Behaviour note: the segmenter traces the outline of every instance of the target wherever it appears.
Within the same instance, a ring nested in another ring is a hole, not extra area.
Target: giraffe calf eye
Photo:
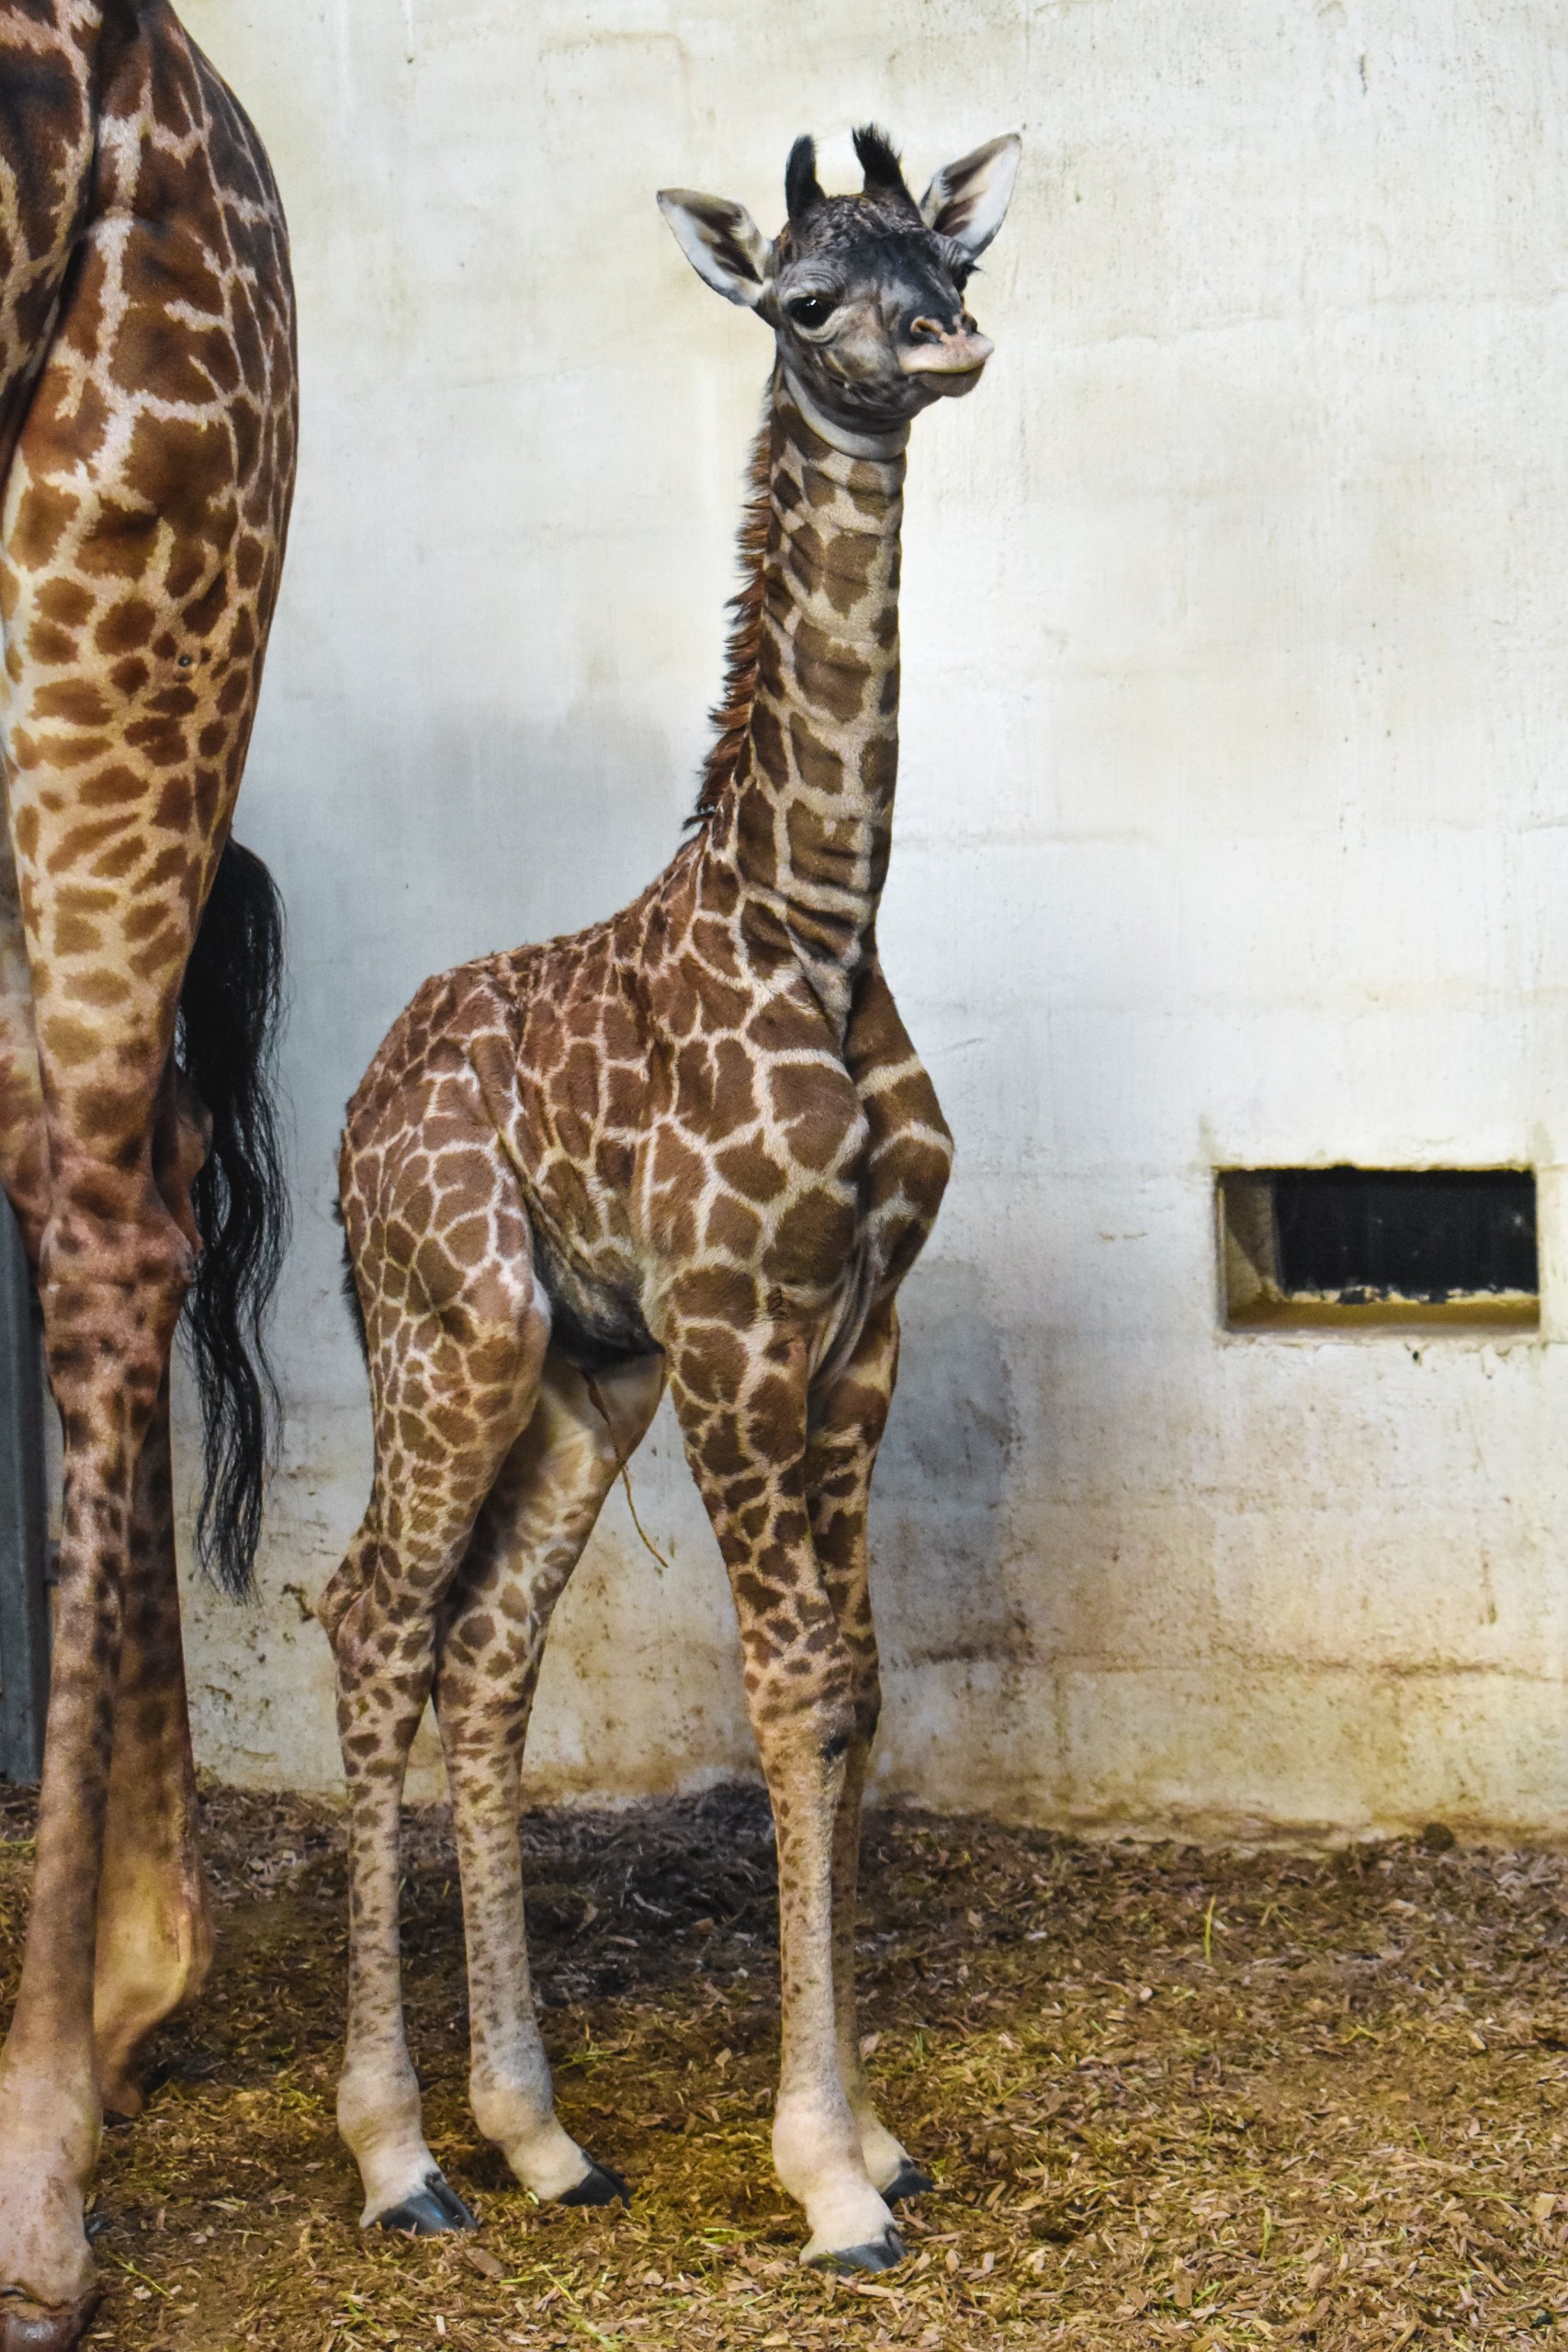
[[[795,324],[809,329],[819,327],[830,317],[837,305],[830,298],[819,295],[804,295],[790,301],[786,306],[789,317]]]

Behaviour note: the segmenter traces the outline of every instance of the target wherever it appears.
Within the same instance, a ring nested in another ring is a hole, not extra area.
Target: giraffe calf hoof
[[[437,2171],[428,2175],[420,2189],[376,2217],[373,2226],[421,2236],[479,2228],[478,2219],[468,2205]]]
[[[69,2305],[55,2307],[40,2306],[21,2296],[0,2290],[0,2352],[72,2352],[91,2323],[101,2298],[102,2289],[96,2288]]]
[[[631,2199],[631,2190],[625,2179],[612,2167],[591,2163],[590,2170],[583,2179],[563,2193],[556,2201],[564,2206],[602,2207],[619,2201],[629,2206]]]
[[[937,2184],[913,2163],[906,2163],[889,2186],[881,2191],[885,2202],[890,2206],[932,2191]]]
[[[890,2269],[906,2257],[907,2248],[896,2230],[890,2226],[880,2239],[864,2245],[833,2251],[811,2257],[811,2266],[840,2276],[861,2272],[879,2273]]]

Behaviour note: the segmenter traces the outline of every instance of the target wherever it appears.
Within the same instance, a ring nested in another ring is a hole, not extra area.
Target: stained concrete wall
[[[1568,1825],[1568,1285],[1560,1169],[1568,1143],[1568,21],[1550,0],[186,0],[187,17],[264,127],[290,209],[301,301],[306,424],[294,541],[240,828],[278,872],[292,914],[298,1229],[280,1329],[290,1420],[254,1616],[192,1594],[191,1666],[201,1755],[237,1780],[325,1786],[335,1778],[325,1643],[302,1614],[355,1523],[367,1483],[367,1408],[337,1284],[331,1173],[341,1107],[386,1024],[427,969],[608,912],[673,849],[716,685],[740,466],[768,356],[762,330],[703,290],[658,220],[651,191],[672,180],[739,195],[772,229],[789,140],[812,126],[844,186],[850,121],[885,119],[919,173],[1011,126],[1027,140],[1018,202],[975,295],[999,350],[980,394],[918,428],[908,499],[905,753],[884,952],[958,1137],[959,1170],[933,1246],[907,1289],[908,1351],[874,1526],[888,1695],[879,1785],[921,1801],[1086,1824],[1370,1827],[1429,1818],[1554,1834]],[[1224,1337],[1216,1325],[1211,1187],[1216,1164],[1531,1161],[1540,1172],[1545,1324],[1519,1340]],[[616,1496],[561,1611],[536,1724],[533,1784],[544,1792],[621,1796],[750,1766],[728,1595],[667,1420],[634,1473],[658,1570]]]

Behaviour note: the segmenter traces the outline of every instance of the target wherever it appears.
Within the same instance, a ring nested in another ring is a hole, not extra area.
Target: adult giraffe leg
[[[851,1359],[822,1396],[813,1397],[807,1482],[812,1536],[852,1673],[853,1724],[833,1836],[833,1971],[835,2019],[840,2063],[868,2174],[888,2204],[931,2188],[932,2184],[878,2119],[861,2053],[854,1973],[862,1804],[880,1706],[878,1658],[869,1589],[866,1531],[871,1482],[897,1374],[898,1333],[896,1307],[891,1296],[873,1310]]]
[[[175,1554],[169,1435],[169,1386],[165,1376],[139,1461],[130,1536],[131,1570],[125,1593],[103,1864],[98,1891],[94,2015],[97,2080],[105,2112],[124,2117],[138,2113],[143,2102],[137,2064],[142,2046],[154,2029],[199,1990],[212,1960],[213,1934],[197,1837],[196,1784],[187,1713]]]
[[[134,2116],[143,2104],[137,2059],[155,2027],[200,1990],[211,1962],[213,1939],[206,1879],[199,1852],[196,1782],[187,1710],[176,1559],[170,1434],[170,1383],[166,1371],[139,1459],[133,1499],[103,1867],[98,1894],[95,2020],[98,2084],[107,2114]],[[193,1249],[198,1240],[190,1191],[208,1154],[210,1120],[172,1063],[165,1070],[154,1137],[154,1166],[159,1193]]]
[[[133,2063],[146,2034],[198,1989],[209,1965],[213,1936],[197,1842],[195,1781],[186,1709],[175,1543],[166,1375],[139,1458],[130,1536],[130,1575],[126,1591],[96,1951],[95,2033],[98,2086],[106,2112],[133,2115],[143,2102]],[[35,1266],[47,1221],[50,1182],[44,1107],[15,863],[8,838],[0,842],[0,1171]],[[172,1069],[164,1088],[160,1189],[194,1242],[188,1185],[206,1151],[200,1122],[179,1103]]]
[[[130,188],[109,230],[89,221],[5,479],[0,521],[0,605],[6,638],[0,731],[48,1144],[49,1208],[37,1245],[47,1368],[63,1427],[62,1537],[36,1870],[20,1988],[0,2075],[0,2346],[74,2343],[95,2295],[81,2212],[102,2126],[94,2035],[96,1930],[128,1589],[135,1485],[194,1259],[189,1239],[158,1192],[152,1150],[182,978],[238,790],[277,572],[289,481],[291,332],[276,201],[258,164],[253,215],[218,200],[183,244],[173,222],[138,211]],[[163,350],[186,292],[198,313],[216,289],[208,229],[255,252],[225,258],[246,282],[249,350],[272,380],[254,390],[148,405],[133,365],[118,366],[117,335]],[[97,152],[106,173],[136,175],[152,139],[137,130],[136,75],[154,69],[136,27],[114,97],[125,138]],[[190,72],[190,120],[211,100],[231,107],[229,167],[243,162],[231,101],[180,52],[173,70]],[[200,195],[200,147],[187,159],[188,186]]]
[[[802,1330],[769,1323],[744,1331],[707,1316],[682,1323],[669,1347],[671,1388],[692,1466],[728,1569],[740,1627],[748,1703],[774,1814],[779,1883],[782,1996],[781,2074],[773,2132],[774,2165],[783,2186],[805,2206],[811,2234],[802,2258],[843,2269],[886,2270],[904,2255],[888,2207],[869,2177],[841,2064],[834,1986],[834,1884],[837,1834],[856,1727],[854,1668],[812,1540],[807,1499],[807,1355]]]
[[[150,1684],[178,1682],[178,1657],[163,1650],[178,1605],[172,1589],[146,1594],[134,1589],[149,1560],[131,1540],[139,1467],[146,1453],[191,1262],[190,1245],[156,1191],[151,1166],[152,1112],[168,1051],[182,958],[143,983],[139,1057],[134,1029],[124,1057],[86,1057],[104,1092],[85,1105],[76,1074],[42,1022],[39,1041],[55,1188],[39,1252],[46,1359],[63,1431],[62,1535],[36,1871],[20,1991],[0,2067],[0,2278],[37,2317],[0,2304],[3,2322],[18,2342],[74,2342],[94,2290],[81,2212],[102,2126],[94,2031],[96,1925],[124,1632],[131,1625],[131,1678],[142,1698]],[[200,876],[191,876],[189,932],[199,903]],[[152,1439],[149,1478],[163,1458],[163,1435]]]
[[[102,1238],[83,1216],[72,1229],[69,1277],[50,1246],[66,1222],[52,1216],[45,1235],[43,1297],[48,1368],[64,1428],[62,1530],[45,1758],[37,1831],[37,1860],[20,1989],[0,2068],[0,2274],[20,2301],[43,2307],[36,2322],[0,2308],[17,2342],[73,2342],[92,2293],[92,2267],[81,2218],[102,2125],[93,2030],[96,1905],[102,1866],[136,1469],[163,1381],[180,1299],[174,1252],[155,1218]]]
[[[195,1784],[185,1689],[170,1464],[168,1382],[165,1378],[140,1456],[131,1513],[130,1575],[126,1593],[103,1870],[98,1896],[95,2006],[97,2077],[106,2112],[132,2115],[142,2104],[133,2062],[147,2033],[198,1989],[211,1960],[212,1934],[197,1841]],[[0,842],[0,1173],[36,1267],[49,1207],[48,1140],[16,865],[8,838]],[[189,1186],[206,1154],[205,1125],[194,1105],[183,1103],[172,1067],[165,1070],[156,1139],[159,1191],[194,1245]]]
[[[566,2133],[555,2115],[550,2073],[536,2019],[528,1964],[518,1829],[523,1755],[530,1710],[553,1607],[575,1566],[611,1486],[647,1430],[662,1387],[662,1362],[647,1358],[588,1380],[558,1357],[547,1358],[534,1414],[493,1486],[445,1611],[434,1697],[452,1792],[463,1895],[471,2034],[470,2100],[480,2132],[501,2146],[516,2178],[537,2196],[569,2204],[604,2204],[629,2194],[618,2174],[597,2164]]]
[[[29,1264],[36,1272],[51,1196],[48,1136],[33,1013],[31,981],[17,874],[7,826],[0,837],[0,1180],[17,1220]],[[0,760],[0,791],[5,788],[4,763]]]

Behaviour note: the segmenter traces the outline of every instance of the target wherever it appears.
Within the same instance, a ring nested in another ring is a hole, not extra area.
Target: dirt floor
[[[767,2143],[777,2029],[771,1829],[756,1793],[728,1790],[700,1802],[605,1815],[543,1815],[526,1828],[534,1955],[565,2123],[636,2186],[629,2214],[536,2208],[477,2137],[467,2111],[459,1908],[448,1822],[439,1810],[408,1817],[407,1991],[432,2148],[483,2219],[479,2236],[423,2242],[358,2233],[355,2175],[332,2123],[344,1947],[342,1824],[328,1806],[214,1791],[206,1801],[221,1936],[209,1995],[164,2038],[147,2113],[106,2138],[93,2223],[108,2293],[93,2346],[338,2352],[370,2346],[668,2347],[1005,2346],[1539,2345],[1567,2330],[1568,1860],[1461,1849],[1436,1828],[1420,1843],[1315,1858],[1096,1844],[915,1815],[870,1823],[861,1970],[872,2063],[888,2120],[940,2182],[908,2217],[908,2263],[882,2280],[840,2283],[799,2267],[800,2220],[771,2182]],[[0,1791],[0,1984],[14,1985],[30,1856],[26,1793]]]

